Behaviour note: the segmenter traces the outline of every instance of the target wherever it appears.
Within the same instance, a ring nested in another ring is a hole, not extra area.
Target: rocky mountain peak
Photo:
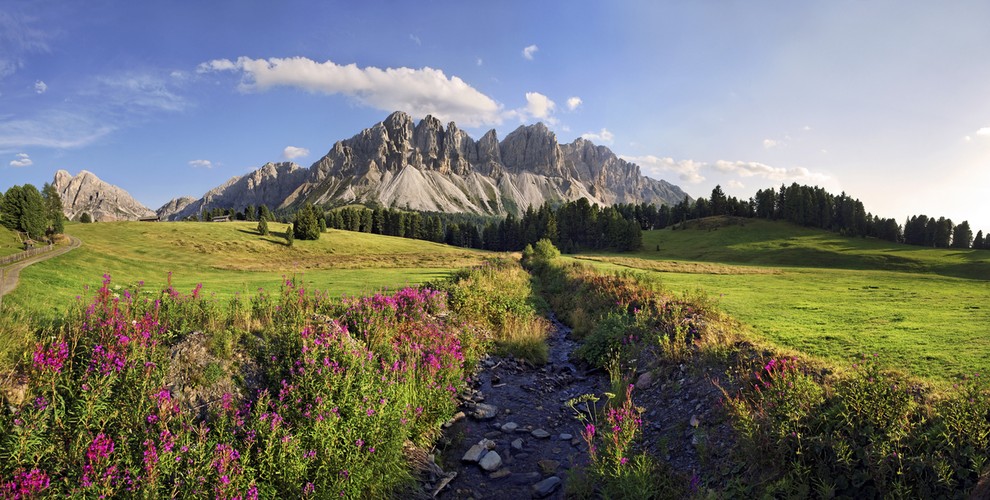
[[[306,201],[326,205],[369,203],[426,211],[463,212],[498,215],[520,213],[530,206],[585,198],[602,205],[621,203],[677,203],[685,197],[684,192],[669,183],[643,177],[636,166],[620,159],[607,148],[581,139],[566,145],[559,144],[556,135],[543,123],[521,126],[500,141],[495,130],[489,130],[477,142],[451,122],[445,126],[438,118],[429,115],[417,123],[406,113],[395,112],[376,124],[347,139],[336,142],[328,153],[307,170],[286,164],[266,164],[253,173],[229,181],[167,217],[175,219],[216,207],[241,209],[249,204],[265,204],[272,208],[291,208]]]
[[[555,134],[541,122],[533,125],[521,126],[506,136],[500,145],[500,152],[503,163],[513,172],[529,171],[543,175],[559,176],[563,174],[561,166],[563,156],[558,144]]]
[[[124,190],[101,180],[94,174],[86,170],[81,170],[75,177],[64,170],[59,170],[55,174],[52,184],[61,197],[65,216],[71,220],[77,220],[80,215],[85,212],[89,213],[95,221],[136,220],[140,218],[154,216],[154,212],[138,202]]]

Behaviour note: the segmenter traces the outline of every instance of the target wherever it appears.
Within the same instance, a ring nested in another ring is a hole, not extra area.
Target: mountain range
[[[559,144],[555,134],[542,123],[519,127],[499,142],[495,129],[489,131],[476,141],[452,122],[445,126],[431,115],[416,123],[404,112],[395,112],[379,123],[333,145],[325,155],[306,169],[292,162],[267,163],[251,173],[233,178],[196,199],[189,197],[175,198],[156,210],[162,220],[179,220],[215,208],[242,210],[251,205],[290,210],[309,202],[327,207],[358,203],[422,211],[474,213],[484,215],[520,214],[529,206],[537,207],[546,202],[562,202],[585,198],[600,205],[623,203],[677,204],[688,196],[678,186],[642,175],[638,166],[617,157],[610,149],[580,138],[569,144]],[[134,219],[152,214],[120,189],[107,185],[85,170],[75,178],[60,170],[55,179],[70,218],[88,210],[98,220]],[[110,199],[118,199],[123,205],[111,208]],[[78,186],[94,179],[93,189]]]

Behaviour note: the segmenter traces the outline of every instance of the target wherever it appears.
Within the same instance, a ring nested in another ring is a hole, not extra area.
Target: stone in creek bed
[[[490,472],[495,471],[500,468],[502,464],[502,460],[499,454],[494,451],[490,451],[484,455],[478,463],[481,468],[485,470]]]
[[[517,423],[513,422],[509,422],[501,426],[501,431],[508,433],[514,432],[519,426]]]
[[[492,419],[496,417],[498,413],[498,407],[493,405],[482,403],[478,403],[472,413],[473,417],[480,420],[487,420]]]
[[[462,462],[472,463],[476,463],[480,460],[487,450],[487,448],[480,444],[476,444],[471,447],[464,455],[462,458]]]
[[[554,492],[561,484],[561,479],[556,476],[551,476],[533,485],[534,495],[538,498],[545,498]]]
[[[545,439],[550,437],[550,433],[545,430],[541,429],[536,429],[531,432],[531,435],[536,438],[541,439]]]
[[[517,438],[511,442],[511,447],[514,449],[518,450],[522,450],[524,445],[524,442],[522,438]]]

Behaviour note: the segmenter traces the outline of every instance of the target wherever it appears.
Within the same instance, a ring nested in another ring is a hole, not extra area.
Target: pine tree
[[[261,217],[259,220],[257,227],[257,230],[260,235],[265,236],[269,235],[269,230],[267,218]]]
[[[973,239],[973,235],[970,227],[968,221],[964,221],[953,229],[952,246],[954,248],[970,248],[970,245]]]
[[[285,237],[287,246],[292,247],[294,243],[294,227],[290,224],[287,228],[285,233]]]
[[[64,221],[63,204],[60,196],[55,188],[50,183],[45,183],[41,194],[44,202],[48,227],[51,233],[56,234],[60,234],[64,232]]]
[[[321,235],[319,220],[318,211],[312,204],[307,203],[296,213],[293,227],[294,237],[303,240],[318,240]]]
[[[973,241],[972,246],[973,249],[984,249],[986,244],[985,243],[984,235],[982,231],[983,230],[979,230],[976,235]]]

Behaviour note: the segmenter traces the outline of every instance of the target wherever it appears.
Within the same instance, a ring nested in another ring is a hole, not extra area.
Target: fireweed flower
[[[68,351],[67,344],[63,341],[54,343],[46,348],[43,344],[38,344],[35,349],[33,356],[33,363],[35,368],[43,372],[49,370],[56,374],[60,373],[65,362],[68,358]]]

